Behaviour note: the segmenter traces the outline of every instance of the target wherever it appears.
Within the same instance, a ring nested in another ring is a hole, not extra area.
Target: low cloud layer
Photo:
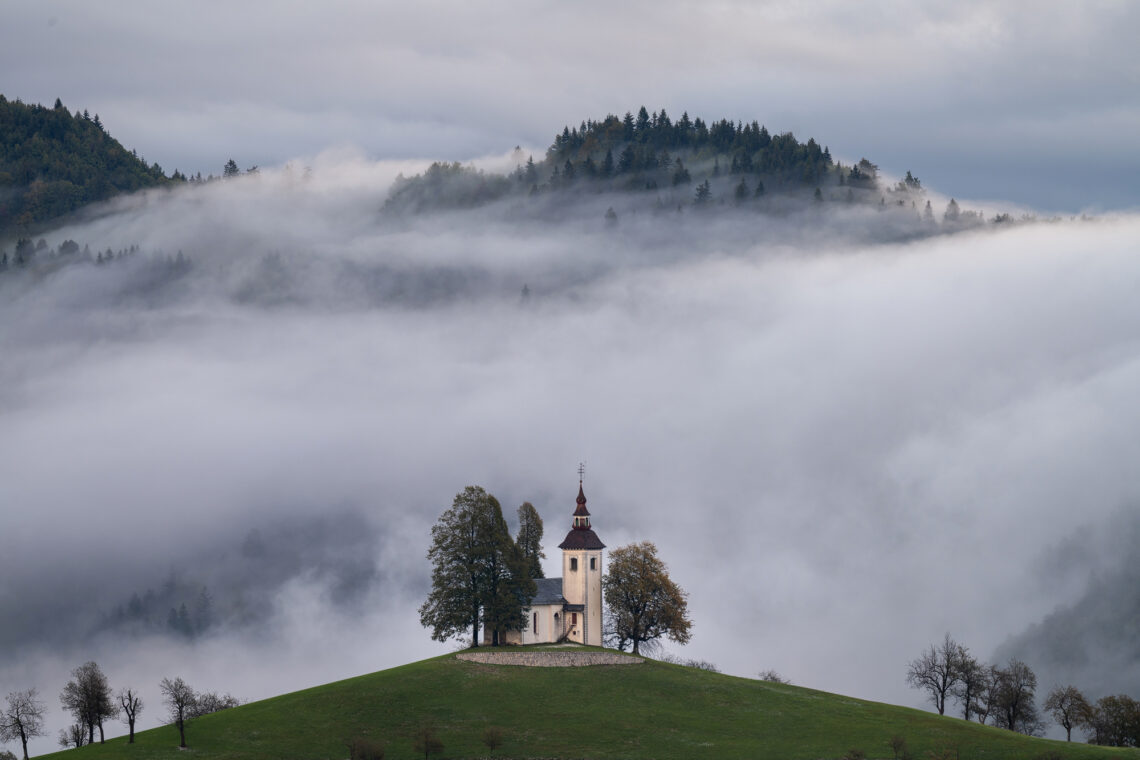
[[[1056,608],[1078,602],[1094,573],[1128,573],[1102,526],[1136,503],[1138,349],[1136,216],[1038,224],[897,242],[875,243],[885,217],[873,211],[819,217],[623,213],[615,230],[585,201],[558,220],[513,207],[393,220],[377,214],[397,167],[338,157],[319,165],[308,179],[283,172],[129,198],[47,241],[76,240],[96,251],[141,250],[105,265],[75,264],[38,275],[0,273],[0,502],[0,616],[10,621],[0,658],[0,690],[37,686],[52,705],[71,668],[97,658],[115,684],[150,688],[149,725],[159,718],[156,683],[179,674],[195,686],[258,698],[447,651],[418,626],[416,610],[427,587],[429,527],[464,485],[482,484],[510,509],[529,499],[545,519],[549,570],[572,512],[577,463],[587,461],[586,489],[597,532],[610,547],[651,539],[692,601],[693,640],[684,653],[744,676],[772,667],[798,684],[890,702],[922,704],[902,683],[907,660],[948,631],[982,657]],[[228,618],[194,641],[98,625],[100,618],[173,574],[207,585],[220,608],[240,590],[256,597],[256,625]]]

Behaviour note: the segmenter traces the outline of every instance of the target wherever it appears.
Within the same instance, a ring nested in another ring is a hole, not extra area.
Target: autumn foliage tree
[[[687,595],[669,578],[665,564],[658,558],[656,546],[651,542],[646,541],[615,549],[610,554],[608,570],[603,580],[603,594],[610,618],[611,627],[610,636],[621,650],[631,643],[633,654],[640,654],[640,645],[665,637],[680,644],[687,643],[691,637],[691,624],[687,610]]]

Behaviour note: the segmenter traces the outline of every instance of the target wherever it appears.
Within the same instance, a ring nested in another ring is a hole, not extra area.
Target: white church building
[[[537,591],[526,612],[527,630],[506,632],[506,644],[537,644],[569,641],[594,646],[602,646],[602,550],[606,547],[591,528],[587,507],[581,480],[571,529],[558,548],[562,550],[562,578],[536,579]],[[491,644],[491,632],[484,629],[484,644]]]

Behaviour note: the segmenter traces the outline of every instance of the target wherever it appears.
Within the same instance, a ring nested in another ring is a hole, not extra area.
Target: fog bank
[[[418,626],[416,611],[427,587],[429,527],[465,485],[482,484],[510,511],[529,499],[545,518],[548,572],[556,572],[556,545],[569,525],[580,460],[596,531],[609,547],[651,539],[690,598],[694,638],[684,653],[744,676],[772,667],[797,684],[905,705],[923,703],[903,682],[907,660],[948,631],[982,657],[1059,606],[1077,603],[1095,574],[1135,573],[1104,527],[1136,504],[1140,312],[1134,306],[1140,217],[1130,216],[1023,226],[899,241],[872,211],[808,217],[622,215],[613,229],[586,205],[560,218],[522,218],[510,208],[391,220],[377,214],[394,168],[346,159],[308,179],[278,174],[124,199],[102,216],[56,233],[100,252],[139,246],[139,254],[0,278],[0,544],[1,690],[37,687],[52,706],[70,668],[96,658],[117,687],[132,682],[150,696],[147,725],[158,719],[157,680],[179,674],[196,687],[258,698],[447,651]],[[193,639],[104,623],[106,615],[172,576],[210,588],[217,624]]]

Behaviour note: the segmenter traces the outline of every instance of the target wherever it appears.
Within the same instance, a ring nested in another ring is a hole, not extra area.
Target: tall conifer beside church
[[[536,579],[537,592],[524,615],[527,624],[524,631],[506,631],[505,642],[511,644],[531,644],[569,641],[594,646],[602,646],[602,551],[605,546],[592,528],[581,479],[571,527],[559,547],[562,551],[562,577]],[[484,628],[484,643],[491,643],[492,632]]]

